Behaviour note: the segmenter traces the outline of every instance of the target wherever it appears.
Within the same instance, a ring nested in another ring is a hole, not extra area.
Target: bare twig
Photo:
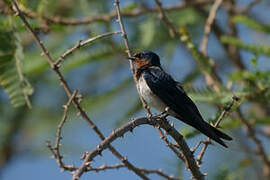
[[[218,118],[214,125],[214,127],[218,128],[219,125],[225,116],[231,109],[235,102],[239,100],[239,98],[235,96],[233,96],[232,101],[228,106],[224,108],[224,109]],[[202,159],[209,144],[211,144],[211,141],[209,137],[207,140],[201,142],[200,144],[200,141],[198,146],[202,143],[204,143],[204,145],[199,154],[197,158],[197,163],[199,167],[202,163]],[[195,150],[199,147],[197,147],[193,149],[195,149]]]
[[[51,68],[57,75],[59,79],[60,83],[64,88],[65,91],[69,98],[70,96],[71,98],[71,90],[69,86],[65,80],[58,67],[54,64],[53,60],[46,49],[42,42],[32,28],[28,22],[25,18],[23,13],[21,13],[20,8],[19,10],[18,6],[14,0],[12,0],[12,4],[15,12],[21,19],[29,31],[30,31],[38,45],[39,45],[42,51],[45,55],[47,58],[48,63],[49,63]],[[89,125],[95,132],[99,137],[101,140],[105,139],[104,135],[102,133],[98,128],[88,116],[85,111],[84,111],[80,105],[78,100],[75,98],[73,98],[72,102],[79,112],[82,117]],[[148,179],[145,175],[138,171],[136,171],[136,168],[125,158],[112,146],[110,144],[109,148],[112,153],[130,169],[134,171],[135,173],[144,179]],[[80,169],[80,177],[84,171],[85,170]],[[75,179],[79,178],[77,177],[79,176],[74,176]]]
[[[121,164],[109,165],[104,164],[102,165],[101,166],[96,168],[92,167],[88,167],[86,171],[93,171],[98,172],[107,170],[116,169],[125,168],[127,167],[123,164]]]
[[[166,174],[161,170],[155,169],[151,170],[143,168],[139,168],[137,169],[141,171],[145,174],[156,174],[166,179],[171,180],[181,180],[178,178],[176,178],[172,176],[170,176]],[[124,164],[108,165],[104,164],[99,167],[95,168],[91,167],[86,170],[89,171],[96,171],[96,172],[108,170],[113,169],[127,168],[126,167]]]
[[[71,25],[82,25],[89,24],[97,22],[108,22],[112,20],[114,18],[118,16],[116,11],[114,11],[110,13],[98,16],[92,16],[78,19],[72,18],[68,18],[57,16],[41,15],[31,10],[24,7],[22,7],[22,11],[24,15],[30,18],[37,19],[41,19],[48,24],[52,24]],[[170,11],[175,11],[194,6],[202,6],[210,3],[214,1],[212,0],[198,0],[185,4],[181,4],[172,6],[164,7],[164,10],[169,12]],[[159,12],[158,8],[137,8],[130,11],[126,11],[122,12],[122,16],[127,17],[137,17],[146,14]]]
[[[175,145],[170,142],[166,137],[160,128],[159,127],[157,128],[161,136],[161,138],[167,145],[175,154],[178,158],[184,161],[185,161],[185,160],[182,154],[180,152],[179,153],[177,149],[175,149]],[[177,146],[178,148],[180,147],[178,146]]]
[[[146,169],[140,168],[139,169],[146,174],[153,174],[153,173],[165,178],[165,179],[172,180],[180,180],[180,178],[176,178],[172,176],[170,176],[166,174],[161,170],[150,170]]]
[[[204,30],[204,35],[202,41],[202,47],[201,45],[202,49],[201,50],[204,55],[207,56],[207,45],[209,37],[209,35],[211,31],[211,27],[213,23],[216,16],[216,13],[221,4],[223,0],[216,0],[212,7],[211,8],[208,18],[207,18]]]
[[[71,48],[67,50],[66,51],[64,54],[59,57],[55,63],[55,66],[59,66],[60,68],[60,65],[65,58],[70,55],[77,49],[78,49],[83,46],[87,44],[89,44],[96,40],[100,39],[113,35],[121,33],[122,32],[118,31],[116,32],[110,32],[99,35],[96,36],[88,39],[84,41],[80,40]]]
[[[173,24],[170,20],[166,15],[161,3],[159,0],[155,0],[155,2],[160,13],[161,17],[162,20],[167,24],[169,31],[170,35],[172,38],[176,36],[178,34],[176,29]]]
[[[54,147],[51,146],[51,142],[49,141],[48,140],[46,144],[48,148],[49,148],[53,155],[55,159],[56,159],[59,166],[62,170],[67,170],[71,171],[75,170],[74,165],[68,165],[64,164],[62,160],[63,156],[60,153],[60,142],[62,138],[61,134],[62,128],[67,118],[67,113],[70,106],[72,102],[72,100],[77,96],[75,95],[79,92],[76,90],[75,89],[73,93],[71,96],[68,101],[65,105],[63,105],[64,110],[62,119],[59,124],[57,130],[56,139]]]

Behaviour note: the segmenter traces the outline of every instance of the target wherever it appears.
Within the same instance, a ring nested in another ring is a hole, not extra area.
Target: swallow
[[[140,95],[146,102],[150,106],[161,112],[167,111],[169,115],[170,115],[176,118],[193,127],[199,131],[223,146],[227,148],[227,146],[222,139],[227,140],[232,140],[232,138],[211,125],[204,121],[198,109],[195,104],[188,96],[179,82],[175,81],[169,74],[165,72],[161,66],[159,56],[153,52],[149,51],[143,51],[134,54],[134,56],[127,58],[133,61],[136,67],[136,75],[138,91]]]

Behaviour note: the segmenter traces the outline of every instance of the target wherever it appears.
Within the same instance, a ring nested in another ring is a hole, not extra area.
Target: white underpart
[[[141,76],[138,82],[138,88],[140,95],[146,102],[150,107],[152,107],[161,112],[164,112],[167,106],[166,104],[162,102],[162,100],[153,93],[147,84],[144,78]],[[172,111],[173,110],[169,110],[169,114],[173,115],[173,116],[177,114]]]

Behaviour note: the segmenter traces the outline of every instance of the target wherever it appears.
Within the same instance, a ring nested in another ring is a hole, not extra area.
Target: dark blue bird
[[[227,148],[227,145],[221,139],[232,140],[232,138],[204,121],[199,111],[193,101],[189,98],[184,90],[181,86],[179,82],[175,81],[172,77],[163,70],[161,66],[159,56],[151,51],[144,51],[133,54],[135,56],[128,58],[135,62],[136,68],[136,77],[138,82],[137,86],[140,94],[142,98],[146,101],[149,106],[153,107],[159,111],[163,113],[168,106],[168,113],[174,117],[195,128],[207,136]]]

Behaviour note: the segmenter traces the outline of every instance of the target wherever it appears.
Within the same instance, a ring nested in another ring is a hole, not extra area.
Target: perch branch
[[[124,134],[143,124],[146,124],[154,126],[158,126],[165,130],[170,136],[172,136],[179,146],[180,150],[182,151],[186,166],[190,170],[193,175],[194,179],[203,179],[203,175],[199,170],[192,153],[190,151],[188,146],[184,140],[181,134],[173,127],[168,123],[166,119],[164,119],[162,115],[156,115],[158,116],[154,116],[151,118],[144,117],[140,118],[137,118],[129,122],[123,126],[115,130],[105,139],[91,152],[87,154],[82,165],[79,169],[86,169],[89,164],[94,158],[102,153],[102,151],[109,147],[110,144],[117,139],[124,136]]]

